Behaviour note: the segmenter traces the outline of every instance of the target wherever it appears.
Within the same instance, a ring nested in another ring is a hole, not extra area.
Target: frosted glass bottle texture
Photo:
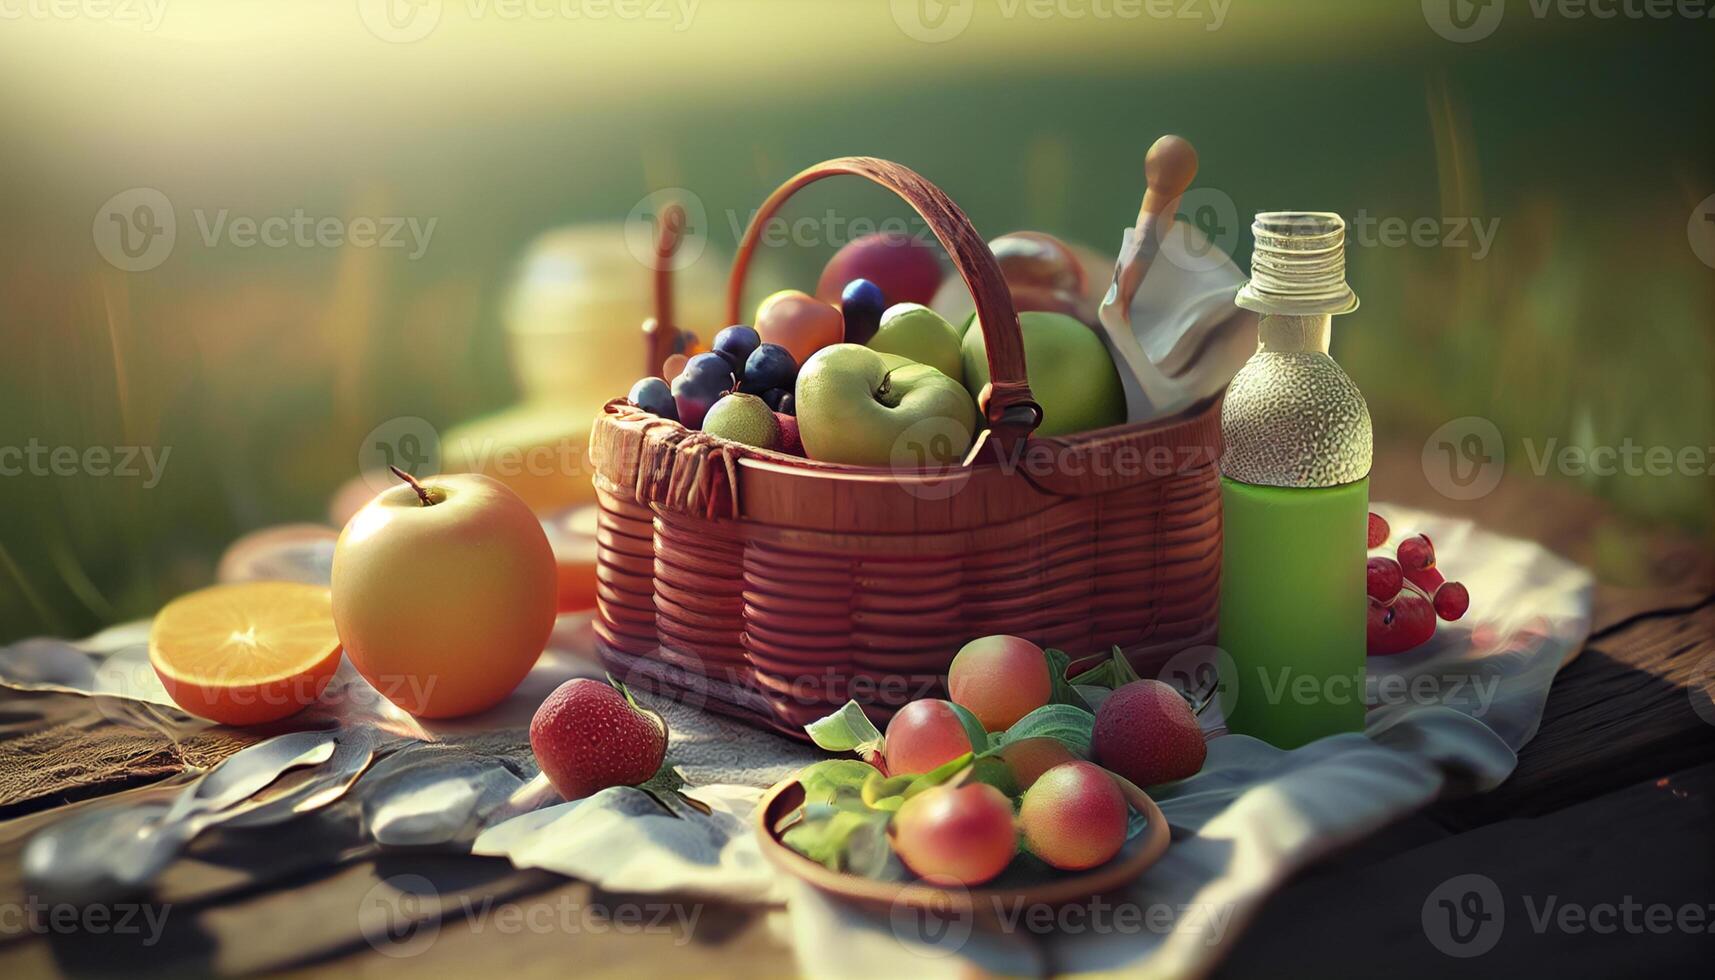
[[[1329,354],[1332,316],[1356,309],[1358,300],[1344,279],[1344,220],[1327,212],[1270,212],[1255,217],[1252,278],[1239,294],[1237,305],[1260,313],[1258,350],[1233,379],[1223,404],[1222,427],[1226,450],[1222,460],[1223,548],[1219,643],[1235,667],[1227,695],[1229,729],[1289,749],[1334,733],[1362,730],[1365,710],[1365,576],[1368,481],[1373,452],[1371,421],[1362,394]]]

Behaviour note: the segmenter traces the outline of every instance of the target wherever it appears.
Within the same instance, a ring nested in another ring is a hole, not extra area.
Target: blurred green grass
[[[1383,217],[1498,218],[1494,248],[1479,260],[1461,248],[1354,247],[1350,267],[1364,307],[1339,325],[1335,351],[1370,399],[1379,440],[1415,447],[1445,420],[1480,414],[1505,432],[1514,470],[1527,462],[1523,441],[1715,447],[1715,274],[1688,247],[1687,218],[1715,186],[1709,31],[1704,24],[1510,21],[1493,40],[1460,46],[1434,36],[1411,3],[1388,13],[1341,3],[1239,5],[1228,28],[1202,36],[1197,25],[1004,25],[946,45],[919,45],[877,18],[841,13],[862,32],[835,42],[804,8],[751,3],[715,10],[679,37],[578,24],[580,52],[619,45],[597,70],[561,66],[544,42],[516,61],[491,37],[454,49],[456,23],[416,51],[360,37],[335,44],[196,34],[195,4],[172,36],[82,40],[15,30],[0,38],[0,138],[17,151],[0,156],[0,445],[172,447],[160,485],[112,477],[0,476],[0,641],[38,633],[74,635],[149,612],[176,593],[207,582],[222,547],[242,531],[282,521],[324,519],[328,494],[355,473],[358,440],[382,419],[417,414],[443,427],[512,401],[500,309],[517,254],[538,231],[571,221],[619,221],[652,188],[690,188],[711,208],[710,239],[729,254],[734,228],[777,182],[807,163],[850,152],[899,159],[943,185],[987,235],[1029,226],[1111,249],[1137,207],[1143,150],[1162,131],[1187,134],[1203,155],[1198,184],[1229,196],[1241,221],[1258,209],[1312,208]],[[432,246],[418,262],[375,250],[179,246],[159,269],[129,275],[104,264],[91,244],[91,215],[116,191],[156,186],[179,206],[183,243],[193,207],[247,214],[414,215],[437,220]],[[1708,534],[1715,511],[1715,479],[1684,475],[1582,479],[1630,522]],[[840,184],[807,193],[798,212],[899,217],[900,207],[872,189]],[[764,259],[781,278],[808,286],[831,248],[775,250]]]

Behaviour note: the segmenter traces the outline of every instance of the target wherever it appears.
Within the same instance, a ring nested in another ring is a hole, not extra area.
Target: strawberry
[[[1206,755],[1206,744],[1196,716],[1182,695],[1173,687],[1159,680],[1143,679],[1121,685],[1101,705],[1096,716],[1092,738],[1093,760],[1142,788],[1192,776],[1202,768]]]
[[[537,709],[530,726],[530,743],[539,765],[557,791],[567,800],[579,799],[609,787],[638,785],[650,779],[660,769],[667,748],[668,730],[662,717],[637,705],[623,686],[606,684],[588,677],[567,681],[550,694]]]

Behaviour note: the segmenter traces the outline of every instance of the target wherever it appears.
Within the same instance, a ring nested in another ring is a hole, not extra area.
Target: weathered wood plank
[[[1491,793],[1435,808],[1431,815],[1457,829],[1508,817],[1540,814],[1657,775],[1715,758],[1715,711],[1707,700],[1715,691],[1715,602],[1708,602],[1690,614],[1641,617],[1595,638],[1580,658],[1566,667],[1551,691],[1539,731],[1520,753],[1518,769],[1507,782]]]
[[[1364,866],[1306,874],[1275,895],[1217,975],[1226,978],[1314,975],[1320,977],[1462,977],[1703,975],[1715,949],[1715,840],[1708,831],[1715,818],[1715,763],[1636,785],[1541,817],[1501,821]],[[1468,881],[1448,882],[1465,875],[1482,875],[1494,888],[1479,901],[1465,898]],[[1487,934],[1475,931],[1480,915],[1497,916],[1494,943],[1482,951]],[[1467,944],[1448,928],[1466,930]]]

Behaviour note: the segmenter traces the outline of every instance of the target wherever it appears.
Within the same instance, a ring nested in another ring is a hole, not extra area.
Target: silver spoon
[[[232,808],[292,769],[326,762],[335,752],[337,736],[329,731],[284,735],[249,746],[216,765],[181,792],[172,804],[156,803],[98,810],[83,814],[39,832],[26,846],[21,860],[25,880],[35,894],[47,901],[88,904],[137,892],[195,835],[224,817],[237,814]]]

